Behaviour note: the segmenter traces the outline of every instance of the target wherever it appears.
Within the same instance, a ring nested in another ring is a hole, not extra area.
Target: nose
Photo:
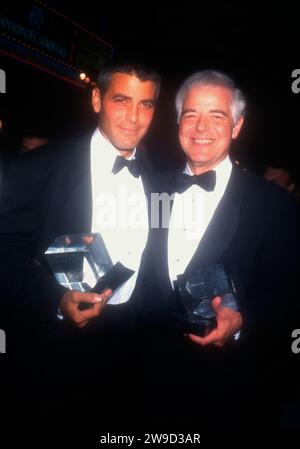
[[[210,122],[209,117],[208,117],[204,114],[200,114],[196,123],[196,129],[199,131],[207,130],[210,126]]]
[[[132,105],[128,105],[128,107],[126,111],[126,119],[131,122],[133,123],[137,122],[138,118],[138,109],[137,105],[131,104]]]

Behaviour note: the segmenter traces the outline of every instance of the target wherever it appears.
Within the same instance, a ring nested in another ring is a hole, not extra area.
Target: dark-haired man
[[[29,331],[31,345],[37,345],[41,335],[43,322],[51,320],[55,331],[58,325],[56,316],[59,309],[66,323],[70,322],[81,329],[94,320],[92,336],[88,344],[83,338],[89,330],[77,337],[71,330],[71,345],[76,341],[75,350],[84,345],[83,350],[87,352],[107,345],[108,353],[115,337],[122,346],[126,337],[126,331],[122,334],[123,328],[129,325],[131,315],[129,299],[137,293],[138,279],[148,232],[148,218],[145,192],[149,189],[147,174],[149,170],[147,159],[137,147],[149,129],[153,116],[160,86],[160,76],[155,72],[136,64],[116,63],[103,69],[98,78],[98,84],[92,92],[92,107],[98,118],[98,126],[93,135],[75,141],[63,142],[54,146],[45,146],[42,152],[34,152],[16,163],[1,202],[0,233],[1,280],[10,285],[11,295],[15,302],[11,307],[15,342],[25,351],[31,347],[26,347],[25,338]],[[70,291],[60,285],[43,265],[43,253],[57,235],[88,233],[92,231],[101,233],[113,262],[119,261],[134,271],[132,277],[114,293],[109,290],[101,294]],[[91,379],[90,389],[94,380],[98,388],[112,370],[108,363],[114,362],[112,353],[109,362],[103,360],[103,379],[93,379],[94,360],[88,360],[86,366],[79,365],[77,376],[82,372]],[[104,342],[96,337],[102,326],[109,329],[111,335],[119,333]],[[94,323],[103,310],[108,298],[113,305],[101,322]],[[84,302],[90,304],[89,308],[82,310],[79,304]],[[83,386],[82,396],[87,394]]]
[[[94,112],[98,114],[98,126],[92,137],[61,143],[53,150],[52,146],[45,147],[43,152],[21,161],[15,170],[6,194],[2,200],[2,211],[0,224],[1,240],[1,254],[5,254],[6,267],[2,266],[2,272],[11,273],[21,290],[21,296],[28,294],[32,300],[55,312],[59,305],[63,314],[79,326],[83,326],[92,318],[98,316],[107,297],[93,294],[66,291],[48,274],[38,261],[46,248],[57,235],[97,231],[101,231],[101,224],[97,223],[97,213],[101,213],[101,194],[110,193],[118,194],[118,185],[126,186],[127,180],[131,182],[130,193],[143,193],[147,179],[144,155],[137,150],[138,145],[146,133],[151,123],[159,91],[160,79],[156,73],[133,65],[120,64],[103,70],[98,79],[98,87],[94,88],[92,95],[92,104]],[[133,176],[126,166],[116,174],[112,170],[117,156],[121,156],[129,160],[134,158],[139,166],[138,177]],[[119,231],[123,234],[124,225],[119,225],[120,217],[115,217],[117,222],[107,233],[109,239],[115,240]],[[135,258],[140,260],[148,231],[144,230],[141,247],[137,248]],[[78,310],[78,304],[83,301],[95,304],[92,308],[82,311]],[[127,243],[129,248],[133,241],[123,241],[123,246]]]

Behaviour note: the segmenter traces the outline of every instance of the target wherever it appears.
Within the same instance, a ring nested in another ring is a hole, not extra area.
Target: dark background
[[[151,131],[145,143],[150,155],[160,168],[179,162],[180,151],[177,142],[177,129],[174,102],[175,93],[183,80],[195,71],[206,69],[222,70],[233,76],[239,86],[245,93],[248,103],[246,121],[233,152],[243,166],[260,173],[266,164],[280,164],[293,170],[299,186],[300,180],[300,167],[298,163],[300,119],[300,94],[291,93],[292,71],[300,67],[299,36],[299,7],[287,2],[276,5],[272,1],[270,6],[256,5],[249,1],[236,3],[230,2],[182,2],[178,5],[163,6],[163,2],[147,1],[134,5],[130,2],[99,2],[99,6],[93,1],[74,2],[47,0],[53,6],[96,32],[112,44],[116,54],[124,52],[139,54],[153,63],[162,75],[162,92]],[[35,123],[53,140],[80,135],[95,127],[95,119],[90,106],[90,93],[88,89],[76,87],[45,72],[0,54],[0,68],[5,70],[7,77],[7,94],[0,94],[0,112],[4,111],[8,126],[9,136],[13,145],[18,145],[21,134]],[[298,398],[291,380],[291,396]]]
[[[293,94],[291,90],[291,72],[300,66],[300,56],[298,50],[298,13],[294,6],[273,4],[267,8],[244,2],[238,5],[231,2],[213,3],[201,2],[185,3],[175,6],[163,6],[161,2],[141,2],[136,6],[128,2],[105,4],[101,2],[100,6],[89,0],[79,3],[49,0],[48,3],[95,31],[113,45],[115,53],[132,52],[152,62],[162,75],[163,81],[161,96],[156,116],[146,143],[152,157],[163,165],[170,157],[177,162],[179,151],[177,143],[174,95],[182,80],[194,71],[209,68],[225,71],[233,76],[246,95],[248,102],[246,121],[238,142],[233,149],[235,157],[246,167],[260,172],[266,163],[278,163],[292,167],[299,179],[297,160],[299,141],[298,136],[300,109],[300,94]],[[0,67],[5,69],[7,77],[7,93],[1,96],[0,101],[6,106],[8,118],[14,129],[14,140],[32,122],[39,123],[53,140],[81,134],[95,125],[95,119],[90,109],[89,90],[76,87],[37,69],[0,55],[1,60]]]

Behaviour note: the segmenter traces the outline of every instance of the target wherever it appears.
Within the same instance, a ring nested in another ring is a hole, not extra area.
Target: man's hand
[[[111,289],[107,289],[101,294],[91,293],[87,293],[76,291],[69,291],[64,294],[61,301],[60,305],[60,309],[63,316],[69,319],[75,325],[80,328],[84,327],[92,318],[99,316],[105,305],[112,293]],[[93,305],[90,309],[83,310],[79,310],[79,304],[83,302]]]
[[[212,306],[216,314],[217,326],[216,328],[212,330],[209,334],[203,337],[191,334],[186,335],[189,339],[202,346],[210,345],[214,345],[218,347],[222,347],[228,340],[232,338],[235,333],[241,329],[243,321],[242,316],[239,312],[227,307],[222,307],[221,302],[221,297],[218,296],[214,298],[212,302]]]

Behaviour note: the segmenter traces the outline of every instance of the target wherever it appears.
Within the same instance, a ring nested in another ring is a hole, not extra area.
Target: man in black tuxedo
[[[290,337],[292,329],[297,326],[292,319],[298,309],[296,302],[299,247],[299,213],[290,194],[270,184],[256,175],[243,171],[229,159],[231,141],[237,138],[242,127],[245,113],[245,100],[241,91],[236,88],[231,78],[219,72],[205,71],[194,74],[184,82],[176,97],[180,144],[186,156],[184,172],[165,175],[157,190],[162,193],[160,227],[152,230],[148,270],[144,288],[148,293],[141,305],[142,324],[140,329],[141,355],[147,379],[145,389],[149,402],[146,412],[149,420],[191,428],[265,427],[278,425],[276,412],[286,382],[285,371],[286,356],[290,353]],[[224,264],[232,276],[239,304],[239,308],[222,305],[221,297],[215,297],[212,301],[217,323],[215,328],[203,336],[178,331],[178,326],[170,316],[174,299],[174,282],[180,274],[217,263]],[[171,200],[169,217],[166,211],[168,195]]]
[[[149,165],[145,156],[137,147],[151,124],[160,86],[160,76],[152,70],[135,64],[119,62],[103,69],[98,78],[98,86],[94,88],[92,95],[93,110],[98,116],[98,126],[93,135],[77,140],[46,146],[40,151],[34,152],[16,163],[2,195],[0,225],[1,281],[10,286],[12,328],[8,335],[8,343],[13,340],[15,344],[11,349],[24,353],[25,358],[31,349],[44,351],[46,342],[50,340],[51,349],[50,356],[68,342],[73,351],[91,352],[103,350],[110,359],[102,364],[101,381],[114,374],[108,365],[122,355],[122,343],[127,350],[125,342],[132,314],[130,305],[139,288],[143,252],[147,239],[148,228],[147,207],[145,192],[149,191]],[[115,294],[109,290],[101,294],[70,291],[60,285],[45,267],[43,253],[57,235],[86,233],[101,232],[114,263],[119,260],[136,272]],[[75,368],[90,378],[97,364],[92,356],[85,367],[79,360]],[[130,209],[130,201],[138,196],[143,224],[134,223],[134,210]],[[78,304],[85,302],[92,306],[82,311]],[[109,298],[113,305],[106,307],[110,310],[102,311]],[[93,384],[82,380],[83,385],[94,389]],[[62,326],[57,317],[58,310],[63,318]],[[132,219],[124,224],[124,219],[132,214]],[[54,337],[58,339],[56,348],[52,346]],[[124,188],[127,194],[127,204],[124,203]],[[56,359],[54,366],[56,373],[59,366]],[[74,331],[74,327],[81,328],[78,334]],[[121,208],[124,216],[117,216]],[[46,327],[46,341],[42,336]],[[111,337],[103,338],[106,331]],[[115,348],[117,353],[108,356]],[[77,372],[78,381],[76,385],[80,383],[80,376]],[[121,348],[114,342],[115,337]],[[73,323],[69,330],[68,323]]]

